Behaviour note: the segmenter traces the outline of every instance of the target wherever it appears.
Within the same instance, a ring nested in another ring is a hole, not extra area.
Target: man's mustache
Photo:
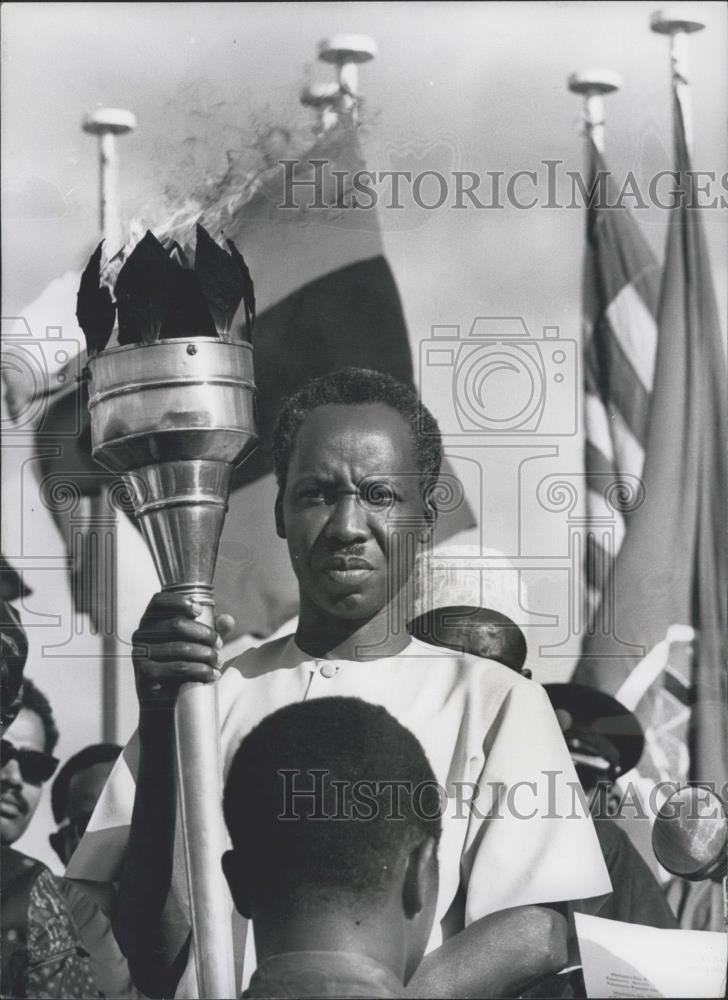
[[[329,550],[330,555],[345,558],[364,558],[366,554],[366,545],[359,543],[342,546],[331,546]]]

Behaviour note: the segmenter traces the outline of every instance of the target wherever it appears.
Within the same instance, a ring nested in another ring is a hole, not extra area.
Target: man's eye
[[[379,482],[371,482],[366,484],[362,491],[361,498],[364,505],[377,509],[390,507],[394,505],[398,498],[396,490],[390,484]]]
[[[301,500],[312,502],[326,502],[328,494],[327,491],[320,487],[315,487],[311,486],[301,490],[298,495]]]

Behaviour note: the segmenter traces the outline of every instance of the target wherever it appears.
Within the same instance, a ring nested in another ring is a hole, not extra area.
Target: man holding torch
[[[174,745],[174,707],[179,685],[187,681],[219,682],[222,754],[226,771],[242,738],[271,712],[294,701],[329,696],[357,697],[383,706],[420,739],[447,800],[439,855],[440,885],[435,925],[427,956],[407,986],[414,996],[515,995],[537,977],[562,966],[565,922],[548,904],[609,893],[611,887],[591,820],[573,799],[577,778],[543,688],[499,663],[433,648],[410,637],[411,577],[418,551],[428,542],[435,520],[441,445],[438,426],[412,390],[377,372],[347,369],[312,381],[284,405],[272,444],[279,490],[274,512],[279,536],[286,539],[300,591],[300,617],[296,633],[244,653],[221,671],[219,652],[229,619],[217,618],[217,632],[196,620],[200,610],[191,599],[169,591],[153,597],[134,637],[134,661],[140,705],[139,754],[132,817],[122,874],[118,933],[138,986],[151,996],[195,996],[194,966],[189,960],[189,922],[175,834],[177,812]],[[109,810],[120,794],[113,775],[99,808]],[[251,934],[246,935],[246,977],[252,972]],[[118,787],[126,779],[117,766]]]

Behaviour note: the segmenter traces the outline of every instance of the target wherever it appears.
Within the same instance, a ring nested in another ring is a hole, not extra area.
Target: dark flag
[[[253,333],[255,378],[258,391],[259,449],[236,472],[218,559],[215,583],[217,607],[236,616],[236,630],[229,638],[245,634],[266,637],[297,613],[298,593],[284,544],[276,539],[273,512],[275,493],[271,447],[272,431],[283,400],[312,377],[352,365],[383,371],[406,383],[413,384],[413,363],[401,301],[391,269],[384,255],[376,211],[352,208],[351,178],[364,168],[355,127],[345,119],[299,154],[278,147],[275,160],[246,181],[246,189],[227,199],[210,183],[199,217],[219,239],[232,239],[247,260],[254,281],[258,313]],[[87,421],[76,454],[66,439],[62,452],[45,463],[45,474],[68,471],[84,492],[92,492],[99,472],[89,458]],[[472,511],[465,504],[440,520],[436,542],[475,525]],[[78,406],[77,396],[60,399],[49,423],[55,428],[68,422]],[[194,218],[158,235],[187,241]]]
[[[379,369],[411,384],[414,371],[402,307],[395,281],[383,253],[376,212],[345,207],[352,194],[340,185],[336,191],[333,170],[348,179],[364,167],[353,127],[343,120],[301,156],[288,152],[262,178],[252,197],[222,227],[248,260],[255,283],[259,314],[254,328],[254,361],[258,400],[259,448],[237,472],[218,557],[215,584],[218,605],[236,615],[237,633],[267,636],[297,612],[298,594],[285,546],[275,540],[273,509],[276,490],[272,469],[271,434],[283,401],[312,377],[350,365]]]

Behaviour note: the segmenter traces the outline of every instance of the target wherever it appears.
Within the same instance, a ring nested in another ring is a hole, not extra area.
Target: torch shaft
[[[176,735],[178,778],[195,958],[200,999],[235,998],[236,990],[231,922],[232,903],[221,865],[221,857],[227,846],[222,811],[222,768],[220,752],[217,688],[215,684],[188,683],[181,686],[176,707]],[[170,588],[191,598],[203,608],[198,620],[214,628],[214,605],[211,588],[191,585]]]
[[[130,345],[103,350],[88,360],[92,450],[96,461],[111,471],[123,473],[140,525],[164,589],[191,599],[201,607],[200,621],[214,627],[214,601],[212,583],[232,471],[256,445],[252,345],[201,338],[162,340],[147,346]],[[222,776],[216,683],[185,683],[179,691],[175,719],[178,783],[195,958],[200,998],[231,998],[238,995],[235,982],[231,917],[233,908],[220,864],[226,841],[222,810]]]

